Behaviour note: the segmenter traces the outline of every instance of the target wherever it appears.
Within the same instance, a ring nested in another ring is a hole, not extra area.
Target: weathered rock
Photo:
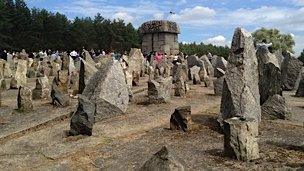
[[[226,71],[227,67],[227,63],[228,63],[223,57],[215,56],[214,55],[212,62],[212,64],[214,68],[214,76],[218,78],[222,76],[220,76],[221,74],[217,68],[219,68],[223,70],[224,71]]]
[[[144,164],[140,170],[143,171],[184,171],[185,169],[183,165],[180,161],[178,161],[174,155],[164,146],[160,151],[155,154]]]
[[[293,90],[297,91],[298,90],[301,79],[304,78],[304,68],[303,66],[299,74],[298,75],[297,79],[295,83],[294,89]]]
[[[280,95],[276,94],[268,98],[268,99],[261,107],[263,117],[264,116],[268,117],[281,119],[285,119],[289,118],[291,114],[290,109],[289,109],[285,100],[285,98]]]
[[[185,96],[187,91],[186,88],[186,84],[188,84],[184,81],[183,77],[180,77],[179,80],[178,78],[174,84],[175,86],[175,94],[173,95],[183,97]]]
[[[27,72],[27,77],[30,78],[35,78],[36,76],[36,72],[33,68],[29,68]]]
[[[198,64],[198,60],[199,60],[197,56],[192,55],[188,57],[187,60],[188,68],[192,68],[193,66],[197,66]]]
[[[304,78],[303,76],[300,82],[297,90],[295,95],[298,97],[304,97]]]
[[[303,63],[298,59],[293,56],[294,55],[289,52],[287,52],[282,55],[284,55],[284,59],[282,63],[281,69],[283,85],[283,90],[287,90],[288,91],[293,89],[295,85],[295,83],[299,74],[300,73],[303,66]]]
[[[142,54],[140,49],[134,48],[132,48],[130,52],[129,57],[127,61],[128,67],[129,65],[128,69],[129,73],[132,73],[133,77],[133,82],[135,86],[139,85],[139,79],[142,67],[142,64],[144,60],[143,54]]]
[[[207,72],[207,76],[208,75],[212,77],[214,76],[214,69],[211,63],[206,55],[203,55],[200,59],[204,62],[205,68]]]
[[[82,94],[88,98],[92,102],[96,103],[96,110],[95,121],[99,121],[105,118],[107,118],[125,113],[127,109],[129,100],[129,96],[128,87],[126,83],[125,78],[122,67],[119,63],[112,60],[106,60],[99,64],[101,64],[98,70],[91,78],[85,88]]]
[[[180,64],[178,63],[174,65],[172,70],[173,82],[174,83],[179,79],[180,79],[181,76],[185,82],[186,81],[188,80],[188,70],[186,65],[184,64]]]
[[[4,73],[5,65],[5,61],[2,59],[0,59],[0,78],[4,78]]]
[[[68,54],[66,53],[68,52],[63,52],[61,56],[62,63],[61,68],[61,70],[68,70],[69,68],[70,59]]]
[[[12,77],[10,81],[10,89],[18,89],[17,80],[16,81],[15,77]]]
[[[173,130],[181,130],[185,132],[189,131],[191,128],[191,121],[192,123],[191,116],[191,106],[183,106],[185,107],[180,107],[175,109],[174,113],[171,115],[170,122],[170,129]]]
[[[259,76],[259,83],[260,101],[261,105],[270,97],[276,94],[282,95],[282,80],[280,68],[278,61],[275,55],[271,54],[266,46],[262,46],[258,48],[257,53],[258,64]]]
[[[1,91],[7,90],[6,82],[4,78],[0,79],[0,91],[3,90]]]
[[[69,83],[70,88],[72,91],[72,95],[76,96],[79,92],[79,73],[78,75],[77,71],[74,71],[70,73],[70,77],[69,81],[70,85]]]
[[[61,92],[66,93],[68,93],[69,81],[69,71],[67,70],[62,70],[58,71],[58,76],[54,79],[56,79],[57,85]]]
[[[227,156],[238,159],[239,160],[245,161],[249,161],[254,160],[259,158],[258,135],[258,121],[255,120],[251,118],[235,117],[234,117],[224,121],[224,152]]]
[[[91,102],[88,98],[82,95],[79,95],[78,101],[79,100],[78,104],[77,111],[72,115],[70,125],[70,129],[69,134],[73,136],[78,135],[86,135],[91,136],[94,122],[94,117],[96,110],[95,103]]]
[[[19,58],[18,63],[17,69],[15,74],[15,78],[17,81],[17,87],[21,86],[25,87],[27,83],[27,79],[26,75],[27,71],[27,61],[25,60],[20,59]]]
[[[170,98],[170,93],[172,81],[172,77],[164,78],[160,77],[155,80],[150,80],[148,83],[148,92],[149,102],[152,103],[165,103],[169,102]]]
[[[36,85],[34,90],[33,91],[33,100],[40,99],[48,98],[50,95],[49,85],[49,81],[47,77],[45,76],[46,77],[37,78],[36,81]]]
[[[206,67],[201,67],[199,73],[200,80],[205,84],[205,87],[209,87],[210,85],[210,77],[209,77],[205,68]]]
[[[52,101],[51,103],[56,106],[59,107],[64,107],[69,106],[69,96],[65,94],[58,88],[56,80],[54,78],[53,84],[52,82],[52,86],[51,95]]]
[[[197,84],[201,84],[201,82],[200,78],[199,73],[201,69],[201,68],[197,66],[194,66],[190,68],[190,76],[192,81],[193,79],[193,84],[195,85]]]
[[[214,89],[214,91],[215,95],[220,96],[222,96],[223,84],[225,78],[224,77],[221,77],[217,78],[217,79],[213,81]]]
[[[24,112],[28,112],[33,110],[32,93],[31,89],[27,87],[24,87],[20,86],[19,89],[18,93],[17,102],[18,110]]]
[[[228,63],[226,73],[226,77],[223,84],[223,89],[220,114],[219,119],[219,123],[226,119],[231,118],[235,116],[242,116],[246,118],[252,118],[258,121],[261,121],[261,116],[260,99],[258,83],[258,64],[253,43],[253,39],[250,33],[241,28],[237,28],[234,34],[231,49],[231,53],[228,59]]]

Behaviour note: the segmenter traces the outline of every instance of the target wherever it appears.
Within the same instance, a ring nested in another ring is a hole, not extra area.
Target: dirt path
[[[219,129],[216,123],[217,115],[219,111],[220,97],[213,96],[213,89],[191,85],[191,90],[186,98],[173,97],[170,103],[157,105],[148,105],[144,102],[147,100],[146,91],[136,94],[134,100],[129,106],[128,112],[124,115],[105,120],[94,125],[93,136],[89,137],[77,136],[79,137],[65,137],[64,130],[69,130],[69,121],[67,119],[57,123],[51,124],[44,128],[26,133],[22,136],[13,138],[1,145],[0,152],[0,170],[92,170],[96,169],[111,170],[138,170],[149,157],[160,149],[164,145],[168,146],[185,165],[188,170],[203,170],[212,168],[216,170],[228,169],[235,170],[260,169],[268,168],[270,171],[274,168],[287,167],[297,167],[304,166],[304,131],[303,127],[296,124],[290,124],[285,121],[275,122],[263,121],[260,126],[260,139],[261,159],[248,163],[239,162],[222,156],[223,146],[223,135],[219,133]],[[194,129],[188,133],[177,132],[169,130],[169,119],[175,108],[184,105],[191,105],[193,115]],[[139,88],[146,85],[143,82]]]

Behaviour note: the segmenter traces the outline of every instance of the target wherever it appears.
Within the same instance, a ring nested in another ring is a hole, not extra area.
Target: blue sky
[[[132,23],[136,28],[144,22],[148,20],[159,19],[167,19],[175,21],[181,26],[181,33],[179,37],[179,42],[200,42],[211,43],[217,45],[230,45],[234,28],[240,26],[251,32],[261,27],[273,28],[277,28],[284,33],[292,34],[296,42],[295,50],[298,55],[304,47],[304,0],[153,0],[64,0],[26,0],[29,7],[44,8],[53,12],[59,12],[67,15],[70,20],[77,16],[80,17],[93,16],[99,12],[106,18],[114,19],[119,18]],[[175,14],[171,15],[168,13],[172,10]]]

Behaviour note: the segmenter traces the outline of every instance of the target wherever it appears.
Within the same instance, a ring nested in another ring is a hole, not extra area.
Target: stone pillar
[[[254,119],[250,118],[237,117],[233,117],[224,121],[224,152],[227,156],[238,159],[239,160],[245,161],[249,161],[260,158],[259,157],[258,137],[258,121]]]
[[[20,86],[19,88],[17,102],[18,110],[24,112],[28,112],[33,110],[32,96],[32,92],[30,88],[26,87],[24,87]]]
[[[192,121],[191,118],[191,106],[183,106],[185,107],[180,107],[175,109],[174,113],[171,115],[170,122],[170,129],[173,130],[181,130],[185,132],[189,131],[191,129],[190,126]]]

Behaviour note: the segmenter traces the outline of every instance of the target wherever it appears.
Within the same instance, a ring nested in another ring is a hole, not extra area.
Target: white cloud
[[[193,8],[189,8],[183,9],[180,13],[171,15],[169,18],[171,20],[175,21],[179,23],[198,23],[206,21],[211,18],[212,18],[216,15],[216,11],[210,8],[201,6],[196,6]]]
[[[203,41],[203,43],[208,44],[212,44],[216,46],[227,46],[225,45],[229,46],[230,42],[228,41],[227,40],[224,36],[220,35],[214,37],[210,38],[209,38]]]
[[[153,15],[153,19],[157,20],[161,20],[164,19],[164,13],[156,13]]]
[[[304,6],[304,0],[287,0],[294,4],[300,6]]]
[[[118,12],[114,14],[112,18],[113,19],[121,19],[125,21],[125,23],[129,23],[133,21],[134,17],[133,17],[127,13],[125,12]]]

